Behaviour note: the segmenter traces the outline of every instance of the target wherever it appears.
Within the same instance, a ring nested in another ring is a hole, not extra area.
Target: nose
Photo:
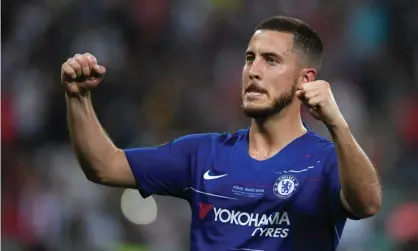
[[[261,68],[262,66],[258,60],[254,60],[249,70],[249,76],[250,80],[255,80],[253,79],[260,80],[261,80]]]

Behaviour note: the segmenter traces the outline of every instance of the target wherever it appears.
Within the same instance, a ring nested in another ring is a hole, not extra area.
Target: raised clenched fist
[[[329,83],[325,81],[321,80],[311,82],[303,83],[301,87],[297,89],[296,95],[303,103],[309,107],[309,111],[311,115],[315,118],[324,122],[328,126],[333,126],[341,124],[345,124],[346,122],[335,100]]]
[[[67,94],[73,95],[82,94],[97,86],[102,80],[106,71],[104,67],[97,64],[97,60],[94,56],[89,53],[81,54],[77,54],[73,57],[68,59],[65,63],[62,64],[61,73],[61,82],[65,86]]]

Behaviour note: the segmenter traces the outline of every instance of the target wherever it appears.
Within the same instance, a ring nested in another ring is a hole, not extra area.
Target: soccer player
[[[62,83],[65,87],[70,134],[78,160],[88,179],[93,182],[110,186],[137,188],[144,198],[153,194],[174,196],[188,201],[192,210],[191,235],[191,250],[246,250],[281,251],[336,250],[347,218],[358,219],[372,216],[379,211],[381,204],[381,189],[375,169],[352,135],[349,128],[334,99],[330,83],[315,79],[321,64],[322,43],[317,34],[304,22],[290,17],[279,16],[266,19],[257,26],[246,51],[242,77],[243,112],[252,119],[250,127],[233,133],[208,133],[183,136],[158,147],[119,150],[106,135],[96,117],[91,101],[91,90],[101,82],[105,73],[105,68],[99,65],[95,57],[88,53],[75,55],[62,65]],[[332,136],[333,143],[307,129],[301,121],[301,105],[309,107],[310,114],[325,124]]]

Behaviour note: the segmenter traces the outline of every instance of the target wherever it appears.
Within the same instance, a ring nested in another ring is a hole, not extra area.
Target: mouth
[[[255,99],[267,94],[267,91],[256,84],[255,83],[251,83],[245,90],[245,96],[252,99]]]

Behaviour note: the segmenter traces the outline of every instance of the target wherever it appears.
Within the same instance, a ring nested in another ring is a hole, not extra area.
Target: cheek
[[[248,84],[249,78],[249,74],[248,70],[244,67],[243,71],[242,72],[242,85],[245,86],[246,86],[247,82]]]
[[[242,73],[243,80],[248,78],[249,72],[247,65],[246,64],[243,68]]]
[[[283,95],[287,95],[291,89],[288,82],[284,83],[285,82],[280,82],[276,80],[275,82],[272,82],[271,86],[269,89],[269,98],[275,100],[278,98],[282,97]]]
[[[277,92],[281,92],[286,91],[290,89],[295,79],[293,74],[289,71],[276,71],[271,74],[270,73],[268,78],[269,86]]]

